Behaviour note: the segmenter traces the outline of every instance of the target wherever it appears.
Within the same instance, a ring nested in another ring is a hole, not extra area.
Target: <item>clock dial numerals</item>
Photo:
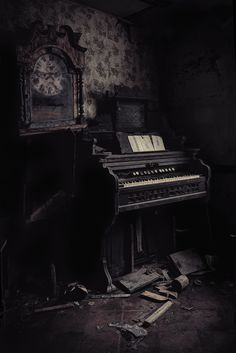
[[[53,96],[59,94],[63,89],[63,75],[66,71],[65,65],[61,58],[55,55],[51,54],[44,54],[38,59],[35,65],[31,80],[33,88],[39,93],[45,95],[49,96]]]

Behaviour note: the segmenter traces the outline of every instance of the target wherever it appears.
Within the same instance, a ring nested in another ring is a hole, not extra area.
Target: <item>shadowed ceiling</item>
[[[159,7],[161,9],[170,7],[189,8],[200,10],[208,10],[219,5],[230,6],[234,0],[74,0],[74,2],[80,3],[85,5],[114,15],[118,17],[127,18],[131,18],[136,15],[144,11],[155,9],[156,11]]]

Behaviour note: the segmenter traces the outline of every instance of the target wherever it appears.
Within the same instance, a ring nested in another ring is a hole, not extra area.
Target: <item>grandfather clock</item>
[[[62,192],[72,195],[76,192],[76,170],[78,166],[78,154],[83,155],[80,147],[82,132],[85,125],[83,102],[83,72],[85,65],[85,53],[86,49],[79,45],[81,34],[73,32],[69,26],[45,26],[40,22],[35,22],[30,31],[26,31],[18,42],[17,49],[17,59],[19,90],[18,128],[22,149],[22,219],[28,220],[54,197]]]
[[[78,124],[83,123],[83,85],[82,76],[85,63],[84,55],[86,50],[78,44],[81,34],[73,32],[69,26],[60,26],[57,30],[56,26],[49,26],[45,27],[40,23],[36,22],[33,26],[27,39],[18,45],[17,50],[17,59],[19,71],[20,95],[19,128],[21,132],[28,132],[33,129],[46,128],[52,128]]]

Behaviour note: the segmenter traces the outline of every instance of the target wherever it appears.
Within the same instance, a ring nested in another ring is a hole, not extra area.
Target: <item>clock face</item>
[[[66,67],[63,61],[59,56],[52,54],[45,54],[40,56],[36,62],[34,68],[31,78],[32,86],[36,92],[44,95],[45,96],[54,96],[60,94],[63,90],[63,77],[66,72]]]

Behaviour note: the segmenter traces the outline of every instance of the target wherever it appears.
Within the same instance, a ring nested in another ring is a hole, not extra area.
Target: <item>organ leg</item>
[[[105,234],[102,239],[102,255],[101,253],[102,263],[103,273],[105,277],[105,282],[104,284],[106,293],[110,293],[117,289],[116,288],[114,285],[113,286],[112,279],[110,273],[108,269],[107,262],[107,257],[106,253],[107,253],[106,249],[107,243],[107,238],[106,234]]]

